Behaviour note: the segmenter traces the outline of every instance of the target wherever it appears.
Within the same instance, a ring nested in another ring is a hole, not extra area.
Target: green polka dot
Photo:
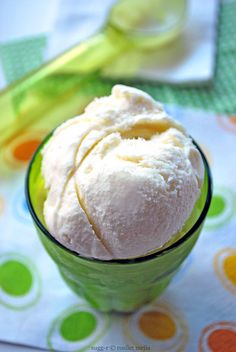
[[[224,212],[226,204],[224,198],[220,195],[214,195],[212,199],[211,205],[209,210],[208,215],[210,217],[215,217],[219,215]]]
[[[71,314],[64,319],[61,324],[60,329],[60,333],[63,338],[68,341],[73,342],[82,340],[86,338],[93,333],[96,327],[97,323],[95,316],[89,312],[83,311],[79,311],[81,312],[76,312]]]
[[[0,270],[0,286],[5,293],[14,296],[22,296],[28,293],[31,289],[33,280],[32,275],[30,271],[26,265],[16,260],[8,260],[1,265]]]

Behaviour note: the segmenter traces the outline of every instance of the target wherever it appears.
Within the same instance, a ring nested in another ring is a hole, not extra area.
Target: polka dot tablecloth
[[[7,150],[3,151],[4,156],[3,161],[9,169],[14,170],[14,175],[7,179],[0,179],[0,232],[1,236],[0,259],[0,340],[8,342],[45,348],[54,351],[138,351],[183,352],[236,352],[236,346],[236,166],[235,162],[236,138],[236,116],[217,116],[197,111],[185,110],[174,107],[167,107],[171,114],[182,122],[204,150],[212,169],[214,181],[214,192],[213,199],[204,229],[197,244],[164,294],[157,300],[128,315],[116,314],[103,314],[95,310],[69,290],[61,278],[56,267],[43,248],[37,236],[27,209],[24,193],[24,184],[25,168],[34,150],[41,141],[41,133],[36,131],[32,134],[18,136]]]

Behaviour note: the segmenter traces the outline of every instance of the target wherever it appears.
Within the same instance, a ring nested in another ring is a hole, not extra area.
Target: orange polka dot
[[[223,265],[224,269],[224,271],[228,279],[235,285],[236,285],[236,253],[234,254],[232,254],[225,258]]]
[[[215,271],[217,275],[224,287],[230,291],[231,293],[236,295],[236,249],[234,248],[224,248],[215,254],[213,263]]]
[[[175,323],[172,318],[168,315],[162,312],[154,311],[149,311],[144,313],[143,313],[139,320],[139,327],[142,332],[148,337],[157,340],[167,340],[171,338],[175,335],[176,331],[176,327]]]
[[[218,322],[211,324],[204,328],[201,334],[199,341],[198,352],[236,352],[236,322],[224,321],[222,322]]]
[[[220,329],[213,331],[208,337],[208,345],[212,352],[236,352],[236,332],[228,329]]]
[[[219,116],[217,115],[216,117],[219,124],[223,129],[229,132],[236,133],[236,116]]]
[[[236,116],[231,116],[230,119],[231,122],[236,125]]]
[[[29,140],[22,142],[19,144],[14,148],[13,153],[14,157],[19,161],[24,162],[26,162],[30,160],[34,152],[39,145],[40,144],[40,140],[36,139],[33,139]]]

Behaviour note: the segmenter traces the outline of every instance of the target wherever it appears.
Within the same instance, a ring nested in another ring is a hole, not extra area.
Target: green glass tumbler
[[[113,260],[107,261],[84,257],[66,248],[53,237],[49,232],[46,227],[43,216],[43,206],[46,196],[46,191],[44,187],[44,181],[41,174],[41,163],[42,159],[41,152],[42,146],[46,143],[49,136],[41,145],[36,152],[29,166],[26,179],[26,194],[28,206],[36,228],[40,238],[44,246],[49,254],[56,263],[61,274],[66,283],[79,295],[85,298],[93,307],[105,312],[113,311],[126,312],[130,312],[159,296],[166,288],[178,270],[181,264],[191,251],[199,236],[210,204],[212,193],[212,182],[210,170],[206,159],[200,148],[196,145],[200,152],[205,166],[205,175],[200,196],[190,217],[177,239],[164,248],[143,257],[129,259]]]

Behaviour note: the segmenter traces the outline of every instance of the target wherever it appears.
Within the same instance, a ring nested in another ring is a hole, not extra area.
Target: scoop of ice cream
[[[190,215],[199,196],[203,179],[204,169],[201,156],[184,129],[178,122],[169,117],[160,104],[155,101],[147,94],[137,89],[120,85],[113,86],[111,96],[96,99],[88,105],[83,114],[68,121],[57,128],[43,150],[42,172],[48,192],[44,207],[45,222],[50,232],[62,244],[84,256],[102,259],[128,258],[142,256],[165,245],[183,226]]]

